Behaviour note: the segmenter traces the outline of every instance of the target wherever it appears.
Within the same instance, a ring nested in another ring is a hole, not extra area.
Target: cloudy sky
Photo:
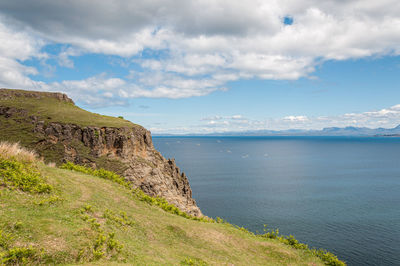
[[[0,87],[65,92],[80,106],[95,112],[116,116],[120,115],[157,133],[211,132],[293,128],[312,129],[334,126],[394,127],[400,123],[400,1],[396,0],[295,0],[257,1],[213,0],[183,0],[123,1],[67,0],[63,1],[45,0],[0,0]]]

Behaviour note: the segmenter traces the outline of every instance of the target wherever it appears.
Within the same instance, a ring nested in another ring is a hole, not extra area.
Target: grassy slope
[[[10,98],[0,98],[0,106],[13,107],[27,110],[30,115],[35,115],[39,117],[47,123],[50,122],[59,122],[67,124],[76,124],[80,126],[115,127],[134,127],[139,126],[127,120],[119,118],[97,114],[84,110],[71,103],[61,101],[55,98],[45,97],[41,98],[14,97]],[[9,91],[16,91],[24,93],[25,91],[19,90],[6,90]],[[26,91],[27,92],[32,93],[31,91]]]
[[[87,126],[106,127],[127,127],[132,128],[140,126],[129,121],[119,118],[97,114],[84,110],[71,103],[61,101],[55,98],[45,97],[39,99],[30,97],[14,97],[10,98],[0,98],[0,106],[16,108],[26,110],[29,116],[34,115],[38,117],[46,123],[57,122],[68,124],[75,124],[83,127]],[[40,139],[38,135],[33,132],[33,125],[27,120],[27,117],[20,114],[14,114],[10,119],[0,115],[0,141],[19,142],[22,146],[37,150],[43,156],[47,162],[55,162],[58,164],[62,162],[64,148],[62,143],[50,144],[36,145]],[[81,155],[96,163],[99,166],[116,172],[121,173],[127,168],[119,161],[103,157],[98,158],[91,155],[89,148],[84,146],[81,142],[75,141],[74,147],[78,150]],[[25,91],[19,90],[6,90],[24,93]],[[30,90],[25,92],[32,93]]]
[[[96,177],[46,166],[40,163],[40,171],[47,177],[47,181],[54,187],[55,193],[64,201],[58,201],[53,204],[45,204],[41,206],[34,203],[50,197],[47,195],[35,195],[9,190],[0,186],[0,228],[15,236],[13,246],[24,246],[31,245],[37,250],[44,249],[41,263],[48,256],[49,260],[58,263],[75,263],[79,250],[84,250],[94,245],[98,230],[82,219],[84,214],[100,222],[100,229],[106,234],[115,231],[115,237],[124,247],[118,258],[110,261],[104,258],[92,263],[109,265],[111,261],[145,265],[178,265],[191,259],[197,266],[202,263],[222,265],[323,265],[320,260],[306,252],[294,249],[275,240],[259,238],[225,224],[207,223],[190,220],[166,212],[134,198],[127,189],[113,182]],[[111,218],[102,218],[107,209],[117,215],[121,211],[126,212],[127,219],[134,222],[132,225],[121,226]],[[91,205],[91,210],[82,214],[80,210],[87,205]],[[92,257],[84,252],[82,261]]]

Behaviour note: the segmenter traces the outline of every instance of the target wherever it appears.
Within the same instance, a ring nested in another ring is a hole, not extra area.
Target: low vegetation
[[[52,162],[58,165],[62,164],[64,158],[65,148],[62,142],[52,143],[44,141],[44,136],[35,132],[35,125],[32,121],[43,122],[45,126],[54,122],[64,124],[71,124],[79,126],[82,128],[90,126],[99,127],[115,127],[140,128],[142,127],[124,119],[92,113],[82,109],[70,102],[62,101],[53,97],[49,97],[46,93],[18,90],[0,89],[0,109],[9,108],[13,110],[9,115],[3,113],[0,117],[0,141],[19,142],[22,146],[35,150],[42,156],[47,163]],[[88,161],[93,162],[97,165],[106,169],[119,173],[123,173],[128,167],[119,160],[111,159],[106,156],[102,156],[98,157],[93,155],[90,148],[85,146],[82,142],[72,138],[71,144],[80,156]],[[39,97],[25,97],[29,94],[37,94]],[[10,97],[4,96],[5,95],[10,95]]]
[[[75,124],[83,127],[86,126],[96,126],[101,127],[105,126],[112,127],[133,127],[140,126],[126,120],[116,117],[107,116],[93,113],[80,108],[72,103],[71,102],[61,101],[55,98],[48,97],[44,92],[42,97],[26,97],[23,95],[35,93],[40,96],[41,92],[37,92],[18,90],[0,89],[9,94],[18,93],[19,97],[0,97],[0,106],[9,107],[16,107],[27,111],[30,115],[34,115],[42,119],[45,123],[56,122]]]
[[[0,142],[0,159],[4,160],[11,159],[19,161],[19,162],[32,163],[38,161],[37,156],[35,152],[28,150],[20,146],[18,143]]]
[[[121,263],[144,265],[174,264],[187,265],[231,264],[240,265],[345,265],[332,254],[325,251],[309,249],[307,245],[300,243],[292,237],[281,236],[278,231],[267,231],[261,235],[256,235],[243,228],[232,225],[220,218],[215,219],[193,217],[183,212],[163,199],[148,196],[138,189],[132,190],[122,177],[112,172],[101,169],[93,169],[68,163],[64,164],[61,169],[47,166],[31,152],[20,148],[18,145],[2,143],[0,161],[5,162],[0,171],[0,180],[5,180],[0,187],[0,264],[12,265],[35,264],[59,264],[92,263],[100,264]],[[24,182],[20,185],[20,176],[24,176]],[[15,176],[17,181],[11,181],[10,176]]]
[[[34,153],[23,148],[16,144],[10,144],[6,142],[0,142],[0,186],[4,186],[13,189],[18,189],[25,192],[36,193],[50,193],[53,188],[51,185],[47,184],[44,178],[38,170],[34,163],[36,156]]]
[[[132,189],[134,195],[140,200],[148,203],[148,204],[157,206],[167,212],[181,216],[188,219],[196,220],[206,222],[216,222],[212,219],[207,217],[198,217],[192,216],[182,211],[174,205],[169,203],[164,199],[159,197],[152,197],[146,194],[140,189],[136,188],[137,189]],[[126,181],[123,177],[113,172],[106,170],[102,168],[96,169],[75,164],[71,162],[63,163],[60,168],[70,170],[72,170],[106,179],[110,180],[119,184],[129,189],[131,189],[130,183]]]
[[[131,188],[129,184],[124,178],[113,172],[106,170],[102,168],[98,169],[94,169],[89,167],[87,167],[80,165],[75,164],[71,162],[68,162],[63,164],[60,168],[63,169],[72,170],[91,175],[110,180],[123,186],[127,188]]]
[[[282,243],[290,246],[296,249],[303,250],[310,252],[321,259],[321,260],[325,262],[326,265],[339,266],[345,266],[346,264],[338,259],[334,254],[322,249],[317,250],[313,248],[309,248],[307,244],[301,243],[292,235],[287,236],[279,234],[279,229],[271,230],[268,229],[266,225],[264,225],[264,234],[260,235],[262,237],[270,239],[275,239]]]

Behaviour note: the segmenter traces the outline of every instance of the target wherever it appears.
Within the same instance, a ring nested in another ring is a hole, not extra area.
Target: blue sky
[[[205,96],[180,99],[135,99],[130,101],[129,112],[126,112],[126,107],[117,108],[113,107],[107,108],[91,109],[116,116],[120,114],[149,128],[153,127],[170,128],[174,126],[200,128],[204,119],[217,116],[226,117],[237,115],[261,121],[272,118],[277,119],[289,116],[305,116],[309,117],[330,116],[338,116],[348,113],[362,113],[366,111],[378,111],[398,104],[400,97],[400,57],[392,56],[387,57],[327,62],[320,66],[313,74],[316,78],[312,79],[303,78],[292,81],[275,81],[254,79],[237,81],[228,84],[229,91],[218,91]],[[400,124],[398,117],[393,122],[393,126]],[[339,121],[338,126],[355,125],[346,123],[342,125]],[[320,126],[331,126],[328,122]],[[281,129],[291,128],[286,126]]]
[[[94,112],[116,116],[120,115],[157,133],[198,133],[268,129],[320,129],[324,127],[339,126],[392,127],[400,125],[400,4],[396,1],[323,1],[271,1],[267,4],[262,1],[154,1],[150,2],[132,1],[116,1],[97,4],[93,1],[72,1],[68,4],[42,0],[34,1],[17,0],[0,4],[0,87],[65,92],[80,106]]]

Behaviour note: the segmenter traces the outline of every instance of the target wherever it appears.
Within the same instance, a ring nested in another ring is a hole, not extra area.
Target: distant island
[[[189,136],[355,136],[396,137],[400,137],[400,124],[396,127],[392,128],[378,128],[356,127],[332,127],[324,128],[321,130],[306,130],[300,129],[278,130],[262,130],[240,131],[219,132],[213,133],[201,134],[197,133],[193,134],[183,134]],[[153,136],[173,136],[176,134],[153,134]],[[180,133],[179,136],[183,136]]]

